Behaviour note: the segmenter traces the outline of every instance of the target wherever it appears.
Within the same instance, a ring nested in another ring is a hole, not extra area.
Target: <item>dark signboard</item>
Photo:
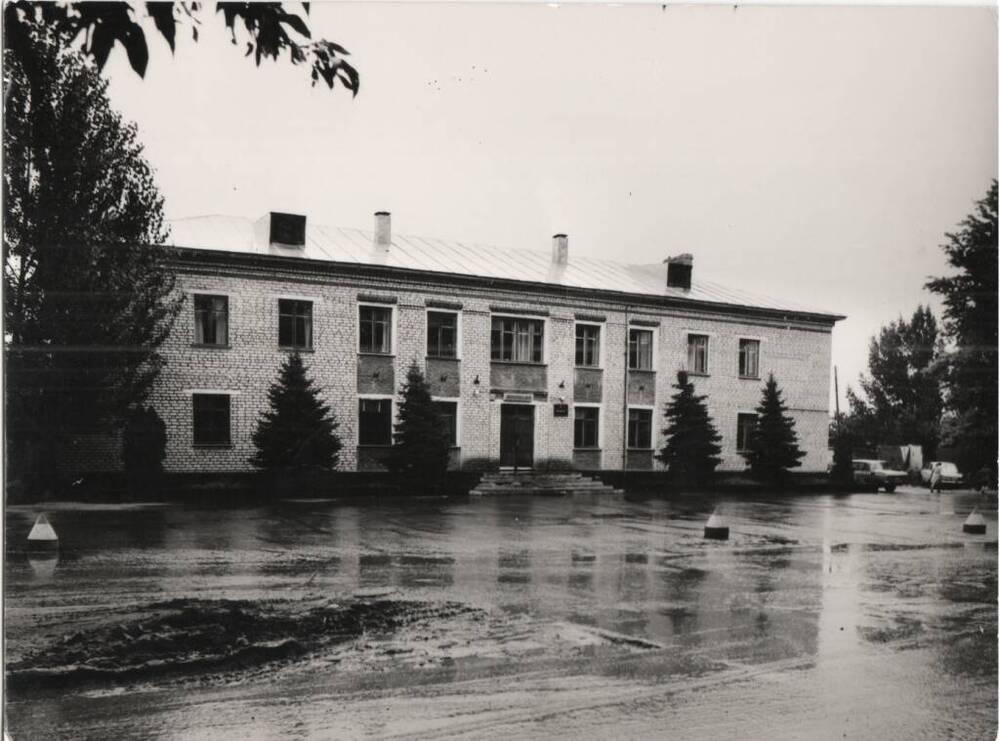
[[[566,404],[557,403],[553,405],[554,417],[568,417],[569,406]]]

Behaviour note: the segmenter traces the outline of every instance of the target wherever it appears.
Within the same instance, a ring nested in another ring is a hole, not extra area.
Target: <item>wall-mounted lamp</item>
[[[640,384],[638,388],[638,390],[642,391],[646,389],[645,388],[644,384]]]
[[[374,371],[372,375],[373,379],[379,379],[380,377],[380,371]]]
[[[477,374],[474,379],[473,381],[473,385],[478,386],[480,385],[480,380],[478,374]]]
[[[447,379],[447,374],[442,374],[440,377],[440,381],[444,383]]]
[[[474,387],[473,396],[477,398],[480,394],[480,390],[479,388],[480,384],[480,380],[478,374],[477,374],[472,382]]]
[[[563,389],[565,388],[565,383],[563,379],[558,385],[558,388]]]

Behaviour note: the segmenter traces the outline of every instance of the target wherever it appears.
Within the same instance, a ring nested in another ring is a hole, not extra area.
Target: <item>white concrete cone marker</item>
[[[979,513],[975,508],[963,524],[963,532],[970,534],[985,534],[987,529],[986,522],[983,516]]]
[[[55,532],[44,513],[38,516],[27,538],[29,548],[41,550],[50,550],[58,548],[58,537]]]
[[[729,527],[725,523],[721,516],[713,512],[708,521],[704,529],[704,537],[708,539],[727,540],[729,536]]]

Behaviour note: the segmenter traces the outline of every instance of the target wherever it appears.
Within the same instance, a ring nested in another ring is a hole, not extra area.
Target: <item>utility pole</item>
[[[840,416],[839,399],[839,394],[838,371],[836,364],[834,368],[835,401],[835,419],[839,420]]]

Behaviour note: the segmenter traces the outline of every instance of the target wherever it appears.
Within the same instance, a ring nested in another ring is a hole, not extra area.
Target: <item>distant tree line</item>
[[[926,461],[946,451],[964,472],[982,483],[996,483],[997,470],[998,286],[998,193],[996,180],[954,233],[948,233],[942,247],[955,274],[930,280],[924,287],[941,296],[945,305],[942,328],[928,306],[919,306],[908,320],[901,317],[885,326],[869,341],[868,372],[859,378],[859,392],[848,387],[848,410],[830,424],[837,473],[848,478],[850,455],[876,456],[879,445],[921,444]]]

